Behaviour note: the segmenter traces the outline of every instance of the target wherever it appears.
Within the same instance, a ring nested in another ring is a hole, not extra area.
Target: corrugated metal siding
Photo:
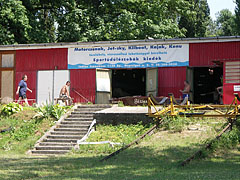
[[[57,69],[61,70],[62,69],[67,69],[67,62],[68,64],[67,57],[68,49],[66,48],[62,48],[64,49],[42,49],[22,50],[17,50],[16,53],[16,71],[18,72],[44,70],[54,70],[57,65]]]
[[[202,66],[209,66],[213,65],[212,61],[215,60],[231,59],[235,59],[240,58],[240,42],[217,42],[215,43],[190,43],[189,50],[189,66],[193,66],[197,67]]]
[[[81,69],[82,70],[70,70],[70,75],[71,87],[70,96],[74,98],[74,102],[85,102],[87,101],[75,92],[73,91],[75,90],[86,98],[90,101],[94,103],[95,103],[96,87],[96,70],[94,69],[89,69],[85,70]]]
[[[176,98],[180,97],[182,95],[179,90],[184,88],[184,80],[186,80],[186,67],[165,67],[163,68],[159,68],[158,71],[158,96],[168,96],[168,93],[173,93]]]
[[[28,88],[32,90],[32,93],[28,91],[27,92],[27,98],[30,99],[36,99],[36,92],[37,94],[36,90],[37,76],[36,71],[29,71],[25,72],[16,72],[15,90],[16,93],[17,88],[19,83],[22,78],[22,76],[26,74],[28,77],[27,84]],[[18,99],[18,95],[16,95],[15,97],[16,101]]]
[[[226,104],[231,104],[234,99],[235,96],[233,96],[235,95],[233,94],[237,92],[234,92],[234,85],[240,85],[240,83],[234,84],[229,84],[225,83],[223,86],[223,103]],[[240,95],[238,91],[237,93],[239,94]]]

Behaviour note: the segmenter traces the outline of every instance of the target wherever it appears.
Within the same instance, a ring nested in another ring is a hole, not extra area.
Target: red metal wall
[[[190,43],[189,48],[189,66],[198,67],[205,66],[209,66],[213,65],[212,60],[216,60],[231,59],[240,58],[240,42],[215,42],[213,43]]]
[[[235,91],[234,93],[234,85],[240,85],[240,83],[236,83],[238,84],[224,84],[223,87],[223,103],[226,104],[231,104],[234,99],[235,96],[234,95]],[[240,96],[240,93],[239,92],[235,92],[238,93]],[[238,103],[240,103],[239,101]]]
[[[190,44],[189,49],[189,66],[199,67],[204,66],[209,66],[214,65],[211,61],[216,60],[224,61],[231,60],[240,59],[240,42],[216,42],[214,43],[194,43]],[[239,85],[237,84],[229,84],[223,83],[223,103],[226,104],[230,104],[232,101],[234,97],[233,92],[233,85]],[[225,81],[225,73],[223,73],[224,83]]]
[[[27,92],[27,98],[30,99],[36,99],[36,88],[37,78],[36,71],[28,71],[26,72],[16,72],[16,79],[15,83],[16,91],[18,86],[18,85],[20,81],[21,79],[22,81],[22,76],[26,74],[28,77],[27,84],[28,88],[32,90],[32,93],[28,91]],[[29,102],[31,105],[34,101],[35,104],[35,101],[30,100]],[[16,96],[15,98],[17,101],[18,97],[18,96]]]
[[[67,56],[68,50],[67,48],[59,49],[55,48],[57,49],[41,49],[21,50],[17,50],[16,53],[16,71],[18,72],[44,70],[54,70],[56,66],[60,70],[67,69]]]
[[[158,69],[158,96],[168,96],[168,93],[173,93],[176,98],[178,98],[182,95],[179,90],[184,88],[184,80],[186,80],[186,67],[164,67]]]
[[[29,88],[33,90],[31,94],[28,90],[27,94],[27,98],[30,99],[36,99],[37,93],[37,71],[40,70],[54,70],[57,65],[57,69],[67,69],[67,57],[68,49],[66,48],[62,49],[56,48],[58,49],[41,49],[21,50],[17,50],[16,53],[16,80],[15,85],[17,91],[18,84],[24,74],[26,74],[28,77],[27,83]],[[19,98],[16,95],[15,99]]]
[[[234,97],[234,93],[238,93],[240,96],[240,93],[238,92],[234,92],[234,85],[240,85],[240,83],[226,83],[225,79],[226,73],[225,75],[226,67],[226,63],[224,63],[223,69],[224,73],[222,74],[224,74],[223,85],[223,103],[226,104],[231,104],[235,96]],[[239,79],[240,77],[236,77]],[[239,101],[238,103],[240,103]]]
[[[96,81],[96,70],[94,69],[85,69],[77,70],[73,69],[75,70],[70,70],[71,91],[70,94],[74,99],[74,102],[85,102],[87,101],[78,94],[79,93],[92,102],[95,103]],[[76,91],[78,92],[75,92]]]

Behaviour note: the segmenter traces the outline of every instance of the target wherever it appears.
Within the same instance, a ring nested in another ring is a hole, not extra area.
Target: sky
[[[215,19],[216,21],[216,13],[222,10],[223,9],[229,9],[233,14],[234,12],[235,7],[236,3],[235,5],[234,0],[207,0],[208,4],[210,8],[210,15],[214,21]]]

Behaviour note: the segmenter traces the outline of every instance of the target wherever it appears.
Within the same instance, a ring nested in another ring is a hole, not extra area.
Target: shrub
[[[57,120],[60,119],[61,116],[65,113],[66,113],[67,109],[71,108],[73,106],[60,106],[59,104],[55,105],[51,104],[46,104],[45,106],[41,107],[38,108],[38,113],[33,117],[36,118],[48,118],[53,117],[57,119]]]
[[[177,117],[166,117],[161,125],[163,127],[168,130],[170,130],[174,132],[182,132],[187,124],[189,123],[188,119],[185,117],[175,116]]]
[[[5,116],[9,116],[13,114],[23,110],[23,108],[20,104],[12,102],[8,104],[2,106],[1,113],[1,115]]]

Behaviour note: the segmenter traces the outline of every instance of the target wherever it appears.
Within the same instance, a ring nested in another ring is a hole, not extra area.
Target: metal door
[[[41,105],[44,104],[52,103],[53,99],[53,71],[38,71],[37,78],[37,103]]]
[[[187,67],[186,74],[186,79],[189,83],[191,88],[190,90],[190,94],[189,97],[190,95],[189,99],[193,104],[194,100],[194,68],[192,67]]]
[[[6,51],[4,52],[0,52],[0,89],[1,97],[2,99],[6,97],[13,99],[14,99],[15,93],[15,72],[15,51]]]
[[[96,103],[99,104],[109,104],[109,101],[112,96],[111,83],[111,70],[109,69],[97,69],[96,72]]]
[[[14,85],[14,71],[2,71],[1,76],[1,98],[8,97],[12,99],[13,99],[13,97],[14,91],[13,93]]]
[[[158,92],[158,68],[148,68],[150,69],[146,69],[146,95],[148,96],[150,94],[154,95],[152,96],[157,96]]]
[[[55,70],[53,71],[38,71],[38,75],[37,92],[37,103],[39,104],[43,104],[50,103],[54,102],[54,98],[60,97],[59,96],[60,90],[62,86],[66,84],[66,83],[69,79],[69,71],[67,70]]]

